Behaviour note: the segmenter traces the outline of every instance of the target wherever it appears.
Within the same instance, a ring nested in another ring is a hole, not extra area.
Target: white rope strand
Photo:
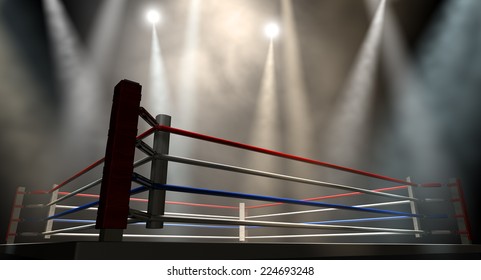
[[[100,178],[90,183],[81,188],[74,191],[69,194],[47,204],[46,205],[46,206],[50,206],[54,204],[56,204],[66,199],[88,190],[98,185],[102,182],[102,178]],[[151,161],[152,157],[147,157],[145,158],[140,160],[134,163],[134,168],[138,167]]]
[[[160,158],[163,159],[179,163],[189,164],[199,166],[227,171],[235,172],[283,180],[288,181],[301,183],[332,188],[358,192],[374,195],[393,198],[415,201],[417,200],[416,198],[381,192],[377,192],[361,188],[338,184],[329,183],[325,182],[308,179],[297,177],[262,171],[256,170],[240,167],[217,163],[169,155],[159,155]]]
[[[388,228],[362,227],[354,226],[329,225],[311,224],[281,222],[255,221],[250,221],[246,220],[242,221],[238,220],[222,219],[193,218],[189,218],[178,216],[170,216],[166,215],[151,217],[149,217],[147,213],[135,210],[131,210],[131,215],[138,219],[145,220],[151,220],[167,222],[175,222],[205,224],[239,225],[254,226],[274,227],[297,228],[313,229],[336,230],[349,230],[360,231],[377,232],[381,231],[410,234],[417,233],[422,235],[425,231],[417,230],[398,229]]]
[[[78,226],[67,228],[50,231],[42,232],[42,235],[51,235],[53,234],[66,232],[79,230],[83,230],[95,228],[95,224],[90,224],[86,225]]]
[[[205,236],[183,235],[153,235],[131,234],[123,234],[123,237],[130,238],[179,238],[200,239],[238,239],[238,237],[236,236]],[[59,233],[55,234],[51,234],[54,236],[61,236],[82,237],[97,237],[100,235],[97,233]]]
[[[250,216],[247,218],[251,219],[262,218],[278,216],[285,216],[290,215],[305,214],[321,212],[336,211],[340,210],[341,209],[333,208],[327,208],[323,209],[319,209],[309,210],[299,211],[280,213],[269,214],[261,215]],[[394,205],[408,204],[411,202],[407,200],[402,201],[389,202],[379,203],[359,205],[352,206],[361,208],[366,207],[370,207]]]
[[[264,236],[248,236],[247,239],[263,239],[282,238],[302,238],[323,237],[331,237],[362,236],[369,236],[390,235],[403,235],[402,233],[386,232],[371,232],[367,233],[347,233],[325,234],[319,234],[297,235],[286,235]]]

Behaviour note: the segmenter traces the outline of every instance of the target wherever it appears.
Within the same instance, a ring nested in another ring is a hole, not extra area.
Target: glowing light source
[[[280,29],[278,25],[275,23],[270,23],[266,25],[264,29],[265,34],[268,38],[272,39],[276,38],[279,34],[280,33]]]
[[[146,15],[147,21],[153,24],[154,24],[158,23],[160,20],[160,13],[155,10],[149,10]]]

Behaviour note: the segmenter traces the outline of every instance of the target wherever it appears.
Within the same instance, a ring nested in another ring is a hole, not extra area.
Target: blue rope
[[[49,220],[65,216],[66,215],[78,212],[82,210],[84,210],[91,207],[96,206],[99,204],[99,201],[95,201],[90,203],[82,205],[73,209],[68,210],[48,217],[47,216],[46,220]]]
[[[358,222],[378,221],[389,220],[407,219],[411,219],[411,217],[403,216],[394,216],[390,217],[382,217],[370,218],[350,219],[338,220],[334,220],[315,222],[308,222],[305,224],[330,224],[339,223]]]
[[[68,219],[51,219],[55,222],[72,223],[83,223],[88,224],[97,222],[94,220],[84,220]]]
[[[224,226],[210,225],[206,225],[188,224],[170,223],[165,223],[164,225],[168,226],[185,227],[191,227],[204,228],[208,228],[227,229],[237,229],[240,227],[238,226]]]
[[[75,213],[86,209],[92,207],[96,206],[99,204],[99,200],[93,202],[79,206],[73,209],[68,210],[54,215],[47,217],[46,220],[49,220],[59,218],[69,214]],[[145,191],[147,189],[143,186],[141,186],[130,191],[130,195],[134,195]]]
[[[338,204],[334,204],[319,202],[305,201],[288,198],[250,194],[217,190],[213,190],[183,186],[158,184],[154,184],[147,178],[138,174],[134,173],[133,178],[135,182],[147,185],[149,187],[143,186],[139,187],[130,191],[130,195],[133,195],[147,191],[151,186],[155,189],[161,189],[170,191],[208,195],[245,199],[250,200],[257,200],[309,206],[328,208],[332,208],[357,211],[374,213],[392,215],[403,217],[426,217],[422,215],[403,212],[370,208],[363,208],[354,206],[350,206]],[[94,202],[79,206],[79,207],[72,209],[47,217],[46,220],[54,219],[99,205],[99,201],[94,201]],[[444,218],[446,215],[439,215],[438,218]]]
[[[294,199],[260,195],[225,191],[190,187],[186,186],[181,186],[162,184],[152,184],[153,189],[160,189],[177,192],[190,193],[236,198],[251,200],[257,200],[283,203],[317,207],[328,208],[332,208],[365,212],[366,212],[399,216],[418,217],[424,217],[424,215],[414,214],[411,213],[386,210],[371,208],[364,208],[353,206],[307,201],[298,200]]]
[[[164,223],[165,226],[176,227],[187,227],[208,228],[229,229],[237,229],[240,227],[238,226],[226,226],[206,225],[188,224],[170,223]],[[94,220],[84,220],[78,219],[80,220],[72,219],[53,219],[54,222],[73,223],[80,223],[89,224],[97,222]],[[129,224],[132,225],[145,225],[145,222],[136,222],[138,223]]]

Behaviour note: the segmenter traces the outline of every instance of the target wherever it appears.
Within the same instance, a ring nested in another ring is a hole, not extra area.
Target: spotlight
[[[268,38],[273,39],[277,37],[279,35],[280,31],[279,26],[275,23],[270,23],[266,25],[264,29],[265,34]]]
[[[160,19],[160,14],[155,10],[149,10],[146,15],[147,20],[151,23],[154,24],[158,23]]]

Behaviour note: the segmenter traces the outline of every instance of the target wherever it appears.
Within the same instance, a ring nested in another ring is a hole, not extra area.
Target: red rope
[[[73,196],[82,197],[97,198],[99,198],[99,195],[91,194],[76,194]],[[68,195],[71,193],[67,192],[59,192],[59,195]]]
[[[137,136],[136,139],[141,140],[149,136],[156,130],[164,131],[188,137],[220,144],[270,155],[274,156],[298,161],[329,168],[374,178],[408,185],[416,186],[417,184],[394,178],[360,170],[350,168],[329,163],[302,157],[266,149],[245,144],[228,140],[179,129],[168,126],[158,125]],[[103,163],[106,158],[102,158],[78,172],[49,191],[51,193],[59,189],[84,174]]]
[[[31,191],[26,193],[26,194],[37,195],[47,194],[50,192],[47,190],[39,190],[35,191]]]
[[[197,139],[211,142],[224,145],[261,153],[302,162],[325,167],[330,168],[374,178],[397,183],[414,186],[418,184],[410,182],[377,174],[341,166],[329,163],[280,152],[232,141],[201,134],[167,126],[161,125],[154,127],[158,130],[168,132],[175,134]]]
[[[443,184],[434,182],[432,183],[426,183],[420,184],[420,187],[425,187],[429,188],[434,187],[442,187],[442,185]]]
[[[213,208],[222,209],[238,209],[238,207],[232,206],[219,205],[209,204],[204,204],[194,203],[184,202],[166,201],[165,204],[176,205],[190,206],[201,207]],[[75,196],[80,197],[97,198],[101,197],[99,195],[91,194],[77,194],[73,196]],[[148,201],[147,199],[135,198],[130,198],[130,201],[142,202],[147,203]],[[59,192],[60,195],[66,195],[71,194],[68,192]]]
[[[350,192],[352,193],[347,193],[331,195],[317,197],[307,198],[308,199],[303,199],[303,201],[315,201],[329,199],[344,197],[346,197],[364,194],[360,192]],[[407,186],[394,186],[396,187],[382,188],[374,190],[373,191],[375,192],[379,192],[403,189],[407,188]],[[265,207],[276,206],[284,204],[285,203],[272,203],[268,204],[265,204],[254,206],[245,207],[248,209],[264,208]]]
[[[137,140],[144,139],[156,130],[164,131],[188,137],[211,142],[238,148],[266,154],[274,156],[293,160],[343,171],[392,182],[401,183],[407,185],[417,186],[417,184],[410,182],[390,177],[364,171],[350,168],[329,163],[276,151],[245,144],[224,139],[201,134],[167,126],[159,125],[137,136]],[[72,181],[96,167],[104,162],[105,158],[101,158],[95,162],[58,185],[47,193],[51,193],[61,188]],[[238,209],[238,207],[230,206],[176,202],[165,202],[168,204],[183,205],[214,208],[231,209]],[[362,194],[358,192],[350,193],[305,199],[308,200],[317,200]],[[257,208],[278,205],[282,203],[274,203],[248,207],[249,208]],[[407,186],[398,186],[398,187],[379,189],[378,191],[404,188]],[[84,197],[99,197],[96,195],[82,194],[78,194],[75,196]],[[130,200],[146,202],[144,200],[132,198]],[[63,192],[59,194],[69,194]]]
[[[84,169],[78,172],[74,175],[58,185],[54,188],[48,191],[51,193],[61,188],[72,181],[91,170],[101,164],[105,161],[105,158],[101,158],[95,162]],[[156,129],[152,128],[141,134],[136,137],[137,140],[141,140],[147,137],[155,131],[155,130]]]
[[[54,188],[49,191],[49,193],[51,193],[61,188],[72,181],[91,170],[104,162],[105,158],[102,158],[98,160],[84,169],[78,172],[71,177],[66,180],[58,185]]]
[[[153,133],[153,131],[154,133],[156,129],[155,128],[151,128],[149,129],[143,133],[137,136],[136,138],[137,140],[141,140],[147,137]]]
[[[212,208],[225,209],[238,209],[238,207],[232,206],[219,205],[207,204],[190,203],[186,202],[180,202],[166,201],[166,204],[177,205],[189,206],[200,207]]]

